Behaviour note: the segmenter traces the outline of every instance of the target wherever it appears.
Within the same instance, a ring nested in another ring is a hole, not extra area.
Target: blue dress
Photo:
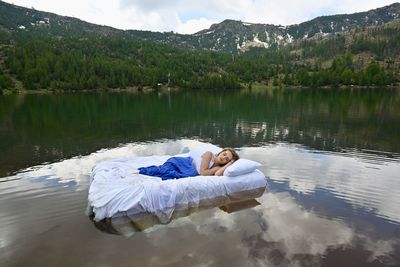
[[[193,159],[190,157],[171,157],[163,164],[159,166],[154,165],[146,167],[139,168],[139,173],[142,174],[152,176],[160,177],[164,180],[173,179],[177,179],[187,177],[195,176],[199,175],[194,165]]]

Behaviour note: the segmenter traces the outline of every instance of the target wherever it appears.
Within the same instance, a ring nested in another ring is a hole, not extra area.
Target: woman
[[[200,169],[200,175],[207,176],[211,175],[222,176],[226,168],[228,167],[239,158],[238,154],[231,148],[224,148],[222,151],[215,155],[212,152],[208,151],[203,154],[202,157]]]
[[[133,173],[138,173],[146,175],[160,177],[164,180],[171,179],[177,179],[187,177],[195,176],[199,175],[194,165],[193,159],[190,157],[171,157],[163,164],[159,166],[155,166],[143,167],[133,171]],[[222,176],[226,168],[239,158],[238,154],[231,148],[224,148],[222,151],[215,155],[212,152],[208,151],[203,154],[200,167],[200,175],[205,176],[210,176],[214,175],[218,176]]]

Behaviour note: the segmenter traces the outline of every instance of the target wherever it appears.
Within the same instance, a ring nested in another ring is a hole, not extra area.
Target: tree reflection
[[[0,144],[3,154],[0,173],[3,176],[24,167],[48,161],[53,161],[78,155],[87,154],[102,148],[115,147],[122,143],[135,142],[150,142],[161,139],[192,138],[207,141],[223,146],[255,146],[266,143],[281,142],[299,143],[320,150],[338,151],[349,148],[377,150],[396,153],[400,152],[400,143],[398,139],[400,131],[400,97],[398,89],[374,89],[332,90],[275,90],[258,93],[205,91],[156,94],[95,93],[80,94],[28,95],[22,98],[14,96],[3,96],[0,100]]]

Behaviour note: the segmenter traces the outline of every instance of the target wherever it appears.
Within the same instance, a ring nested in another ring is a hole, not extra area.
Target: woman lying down
[[[196,176],[200,175],[205,176],[222,176],[226,168],[239,159],[239,157],[235,150],[231,148],[225,148],[217,154],[214,154],[210,151],[205,152],[202,156],[200,168],[200,173],[198,173],[194,164],[193,158],[189,157],[171,157],[163,164],[159,166],[154,166],[142,167],[138,169],[134,169],[132,173],[137,173],[150,176],[162,177],[162,180],[175,179]]]

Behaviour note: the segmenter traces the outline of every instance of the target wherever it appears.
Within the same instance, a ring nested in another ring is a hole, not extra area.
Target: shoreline
[[[27,94],[42,94],[77,93],[134,93],[132,94],[159,92],[164,93],[181,91],[186,89],[179,87],[173,87],[161,86],[157,89],[149,86],[145,86],[140,89],[136,86],[134,87],[121,88],[91,89],[40,89],[34,90],[16,89],[12,90],[8,89],[4,89],[0,91],[0,95]],[[400,88],[400,84],[398,85],[389,85],[379,86],[375,85],[371,86],[346,85],[340,85],[335,87],[331,86],[314,87],[298,86],[276,86],[268,85],[261,83],[253,83],[250,89],[247,84],[242,84],[242,89],[239,89],[239,91],[255,92],[261,92],[271,90],[294,90],[309,89],[332,90],[342,90],[365,89],[376,89],[380,88],[389,89],[393,89]]]
[[[39,89],[35,90],[15,89],[16,90],[3,89],[0,94],[4,95],[21,94],[42,94],[77,93],[106,93],[104,92],[111,93],[131,93],[135,94],[144,93],[144,94],[158,91],[163,93],[168,92],[175,92],[183,89],[182,88],[161,86],[160,88],[156,89],[149,86],[145,86],[140,89],[137,87],[117,88],[81,89]]]

